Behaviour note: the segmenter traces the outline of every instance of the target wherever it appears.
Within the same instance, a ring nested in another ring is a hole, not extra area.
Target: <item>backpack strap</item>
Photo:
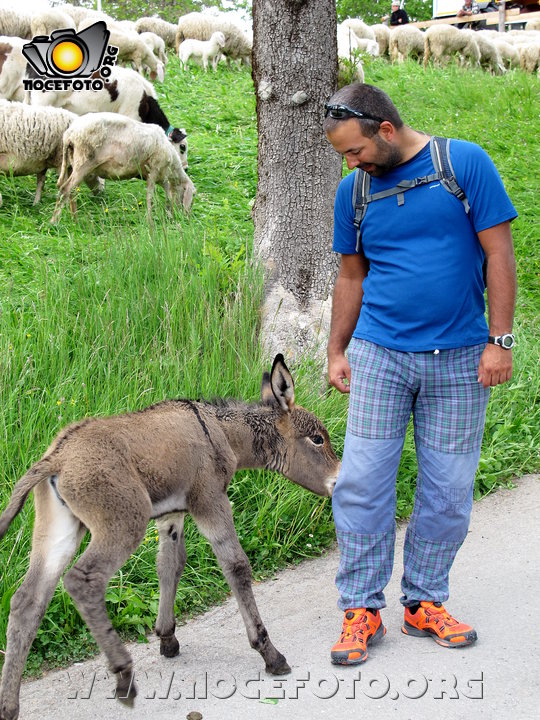
[[[356,253],[360,252],[361,246],[361,223],[367,211],[368,200],[371,182],[371,176],[359,168],[355,169],[355,177],[352,196],[354,212],[355,213],[353,222],[357,232]]]
[[[435,172],[429,175],[416,178],[412,180],[402,180],[394,187],[372,194],[370,192],[371,176],[359,168],[355,169],[355,175],[352,198],[354,211],[354,218],[353,222],[357,232],[356,252],[360,252],[361,246],[361,224],[367,211],[367,207],[370,202],[394,195],[397,195],[398,206],[404,204],[404,193],[418,186],[439,180],[444,188],[459,199],[463,204],[466,213],[468,214],[470,209],[466,195],[457,182],[449,154],[450,139],[436,136],[432,136],[429,143],[431,156]]]
[[[465,211],[468,215],[470,208],[467,197],[457,182],[451,161],[449,149],[450,147],[450,139],[436,136],[430,137],[430,149],[432,161],[436,172],[440,174],[441,183],[445,189],[456,197],[463,203]]]

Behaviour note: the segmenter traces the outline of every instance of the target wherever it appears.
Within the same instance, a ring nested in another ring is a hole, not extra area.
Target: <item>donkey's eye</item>
[[[319,446],[324,444],[324,438],[320,435],[315,435],[311,437],[310,438],[314,445]]]

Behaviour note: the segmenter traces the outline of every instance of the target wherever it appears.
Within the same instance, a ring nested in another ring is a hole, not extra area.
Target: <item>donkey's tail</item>
[[[17,482],[11,496],[7,506],[0,517],[0,540],[4,537],[12,521],[21,510],[31,490],[40,482],[53,474],[51,468],[51,464],[47,457],[39,461],[29,469],[25,475]]]

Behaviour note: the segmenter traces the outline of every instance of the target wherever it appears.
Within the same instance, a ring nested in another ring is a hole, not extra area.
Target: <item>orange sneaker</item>
[[[364,662],[368,656],[367,646],[381,639],[386,634],[386,629],[382,623],[379,610],[374,613],[364,608],[350,608],[345,611],[342,631],[339,641],[331,648],[331,660],[333,664],[348,665]]]
[[[432,602],[422,601],[416,611],[411,613],[411,608],[405,606],[404,621],[402,632],[410,636],[421,637],[431,636],[437,643],[445,647],[462,647],[474,643],[477,639],[477,633],[471,626],[461,623],[451,616],[440,602]]]

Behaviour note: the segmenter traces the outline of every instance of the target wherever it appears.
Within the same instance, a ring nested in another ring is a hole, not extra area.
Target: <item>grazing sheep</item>
[[[54,31],[60,29],[69,28],[76,30],[76,24],[72,17],[58,8],[47,8],[49,9],[36,13],[31,20],[31,37],[42,36],[49,36]]]
[[[27,41],[18,37],[0,36],[0,99],[20,101],[24,101],[24,91],[22,82],[26,68],[27,61],[22,52],[22,47]]]
[[[110,113],[90,113],[84,116],[76,118],[64,134],[62,166],[58,181],[59,195],[51,222],[56,222],[59,218],[63,207],[70,198],[72,192],[84,179],[123,179],[139,177],[147,181],[147,209],[149,221],[151,219],[152,199],[156,182],[163,186],[167,198],[172,208],[177,202],[182,203],[186,213],[190,208],[195,190],[194,185],[183,169],[181,160],[160,128],[150,125],[143,125],[129,118]],[[75,203],[72,199],[72,212],[76,211]]]
[[[358,38],[364,38],[374,40],[376,40],[374,29],[366,24],[364,21],[358,18],[349,18],[345,20],[339,25],[347,28],[352,30]]]
[[[377,41],[366,38],[357,38],[357,49],[358,49],[374,57],[379,57],[379,45]]]
[[[462,36],[468,37],[476,41],[480,52],[480,64],[482,68],[489,70],[494,74],[501,74],[505,72],[499,52],[496,46],[490,38],[473,30],[467,29],[463,29],[459,31]]]
[[[539,36],[539,31],[535,30],[510,30],[504,34],[505,39],[510,42],[514,43],[525,43],[538,38]]]
[[[158,102],[154,85],[132,69],[115,66],[112,70],[109,81],[102,90],[89,90],[31,91],[30,100],[33,105],[50,105],[64,108],[79,115],[95,112],[115,112],[146,124],[155,124],[160,126],[177,149],[179,154],[187,166],[187,146],[183,137],[186,133],[172,126]]]
[[[153,81],[157,78],[162,83],[164,79],[164,64],[154,54],[152,50],[137,32],[123,32],[112,29],[109,41],[111,45],[118,47],[118,60],[130,63],[132,63],[137,71],[142,74],[144,67],[150,68],[150,77]]]
[[[390,29],[387,25],[381,24],[376,24],[371,27],[375,35],[375,38],[379,45],[379,56],[388,56],[389,52]]]
[[[247,65],[251,61],[252,39],[245,33],[240,25],[229,17],[230,13],[220,13],[212,15],[194,12],[180,17],[178,24],[176,36],[176,49],[177,53],[180,43],[187,39],[209,40],[214,32],[221,31],[225,37],[225,44],[223,48],[223,53],[228,60],[240,60]]]
[[[442,65],[450,61],[457,53],[463,62],[468,62],[473,66],[478,66],[480,61],[480,51],[475,38],[476,32],[468,34],[449,24],[439,24],[428,27],[424,34],[424,68],[432,57],[433,64]]]
[[[402,26],[398,26],[392,29],[390,33],[389,46],[389,54],[392,63],[398,62],[402,63],[408,58],[415,59],[420,63],[424,55],[424,33],[414,26],[407,24]]]
[[[360,40],[351,28],[342,24],[337,26],[337,52],[339,65],[341,70],[346,73],[348,72],[347,64],[342,61],[354,64],[354,70],[353,75],[350,80],[364,83],[364,73],[362,64],[356,54],[360,49],[359,44]]]
[[[32,38],[31,29],[31,22],[32,16],[26,13],[22,13],[13,9],[5,8],[0,8],[0,35],[13,37],[17,37],[28,40]]]
[[[503,64],[507,69],[520,68],[520,56],[517,48],[513,45],[505,40],[504,35],[500,38],[495,38],[493,41],[499,52]]]
[[[533,73],[536,71],[540,77],[540,43],[536,42],[537,43],[521,44],[518,47],[520,58],[520,68],[526,72]]]
[[[0,172],[17,176],[37,174],[37,187],[33,204],[39,203],[48,168],[53,168],[60,172],[62,160],[62,142],[63,134],[77,116],[65,110],[51,107],[33,107],[23,103],[0,100]]]
[[[96,11],[79,6],[74,6],[68,3],[66,3],[61,5],[57,6],[61,11],[69,15],[75,22],[76,26],[85,18],[91,15],[96,16],[96,21],[102,19],[103,19],[102,14]]]
[[[220,31],[213,33],[210,39],[205,41],[192,39],[187,39],[180,43],[178,53],[181,69],[186,70],[190,57],[198,61],[202,62],[205,72],[207,71],[209,58],[212,60],[212,69],[216,72],[218,62],[223,48],[225,44],[225,35]]]
[[[137,20],[135,24],[135,28],[138,33],[150,32],[154,33],[163,39],[167,47],[172,49],[176,47],[176,39],[177,25],[165,21],[159,18],[153,17],[142,17]]]
[[[139,33],[139,37],[145,42],[154,54],[163,64],[165,66],[168,60],[165,41],[160,36],[152,32],[148,31]]]
[[[110,34],[108,42],[110,45],[118,47],[118,51],[117,60],[128,63],[132,63],[135,69],[142,74],[144,66],[150,68],[150,77],[153,81],[157,78],[162,83],[164,78],[164,64],[155,56],[153,51],[137,32],[122,29],[117,23],[105,20]],[[82,20],[78,27],[79,32],[94,24],[95,18],[91,17]]]

